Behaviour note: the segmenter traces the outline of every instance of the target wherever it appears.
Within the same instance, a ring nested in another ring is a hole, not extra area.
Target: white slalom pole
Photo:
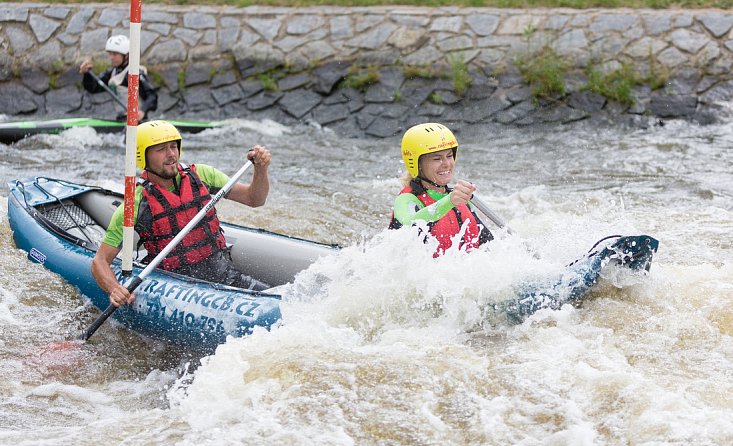
[[[140,0],[130,0],[130,42],[128,68],[128,96],[126,138],[125,171],[124,213],[123,228],[122,264],[122,276],[130,276],[132,272],[132,264],[134,237],[134,198],[136,182],[136,166],[135,159],[137,139],[138,109],[139,84],[141,13],[142,4]]]

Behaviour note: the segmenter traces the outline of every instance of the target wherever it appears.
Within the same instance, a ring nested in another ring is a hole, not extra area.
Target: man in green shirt
[[[135,192],[134,211],[135,229],[150,259],[157,255],[210,200],[211,196],[223,187],[229,179],[224,173],[208,165],[183,165],[179,162],[181,151],[181,136],[177,129],[167,121],[150,121],[139,126],[137,132],[136,164],[144,172]],[[161,263],[161,268],[184,275],[243,288],[259,290],[267,288],[266,284],[261,283],[237,270],[226,255],[226,244],[216,212],[213,206],[205,216],[182,240]],[[92,264],[92,272],[99,286],[110,295],[110,304],[117,306],[131,303],[135,298],[117,279],[110,266],[122,247],[123,205],[114,214]],[[265,203],[269,190],[268,169],[272,156],[266,147],[257,145],[245,155],[255,165],[251,184],[236,183],[225,198],[253,207],[259,207]]]

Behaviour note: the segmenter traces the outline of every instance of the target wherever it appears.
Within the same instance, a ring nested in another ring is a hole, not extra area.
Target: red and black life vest
[[[149,259],[160,253],[198,212],[212,199],[208,189],[197,174],[194,165],[185,168],[179,165],[178,167],[181,177],[178,193],[172,192],[148,180],[147,173],[143,173],[143,197],[139,206],[138,217],[135,227],[140,236],[140,241],[148,252]],[[163,269],[171,271],[181,270],[206,260],[226,247],[226,242],[215,210],[212,206],[205,216],[182,240],[160,264]]]
[[[452,237],[459,233],[464,222],[468,222],[466,230],[461,240],[460,249],[472,250],[494,238],[479,218],[467,205],[463,204],[454,207],[444,216],[438,220],[427,223],[430,234],[438,240],[439,245],[433,257],[437,257],[441,255],[452,246]],[[400,194],[410,193],[414,195],[422,202],[425,207],[437,202],[426,191],[418,179],[414,179],[406,187],[401,190]],[[403,226],[394,216],[394,211],[388,228],[393,229],[398,229]],[[450,194],[450,189],[446,187],[446,191]]]

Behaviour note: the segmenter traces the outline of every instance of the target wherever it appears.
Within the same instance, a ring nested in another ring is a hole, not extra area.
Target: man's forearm
[[[253,207],[261,206],[265,204],[269,191],[269,175],[267,171],[258,171],[256,168],[252,180],[249,190],[250,200],[250,205]]]

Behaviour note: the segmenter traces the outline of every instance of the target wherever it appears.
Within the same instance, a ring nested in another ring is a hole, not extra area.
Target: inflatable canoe
[[[109,305],[108,296],[98,287],[90,269],[92,260],[114,211],[123,200],[122,195],[104,189],[48,178],[30,178],[9,182],[8,217],[16,245],[27,252],[30,259],[43,265],[77,287],[101,311]],[[121,307],[111,317],[144,335],[203,350],[210,349],[225,341],[227,336],[244,336],[256,326],[269,327],[280,319],[280,295],[268,290],[261,292],[240,289],[183,276],[155,269],[136,290],[136,299],[133,305]],[[251,276],[274,287],[293,281],[295,275],[306,268],[319,257],[335,252],[338,247],[242,226],[222,223],[231,255],[237,267]],[[113,269],[121,279],[121,259],[114,259]],[[145,266],[135,261],[132,275],[138,275]],[[143,250],[135,256],[143,260],[146,254]]]
[[[126,121],[121,121],[87,118],[64,118],[62,119],[34,120],[0,123],[0,142],[8,144],[18,141],[26,137],[38,134],[57,134],[74,127],[92,127],[99,133],[105,133],[124,132]],[[169,120],[180,132],[195,133],[211,128],[221,126],[221,122],[213,121],[209,122],[203,121]]]
[[[135,303],[115,311],[112,317],[142,334],[199,349],[210,349],[225,341],[227,336],[244,336],[256,326],[269,327],[281,318],[277,287],[293,281],[296,274],[311,265],[317,258],[337,252],[338,247],[242,226],[222,223],[233,260],[238,268],[256,279],[272,285],[272,289],[259,292],[235,288],[179,275],[156,269],[137,287]],[[101,311],[109,305],[108,297],[97,285],[90,271],[91,262],[113,212],[124,199],[120,194],[96,187],[55,179],[38,177],[9,182],[8,217],[16,245],[27,252],[30,259],[43,265],[77,287]],[[577,304],[598,280],[604,267],[615,265],[644,273],[649,270],[659,242],[650,236],[612,236],[598,242],[587,255],[569,265],[554,279],[546,283],[520,284],[516,287],[516,297],[486,308],[486,319],[519,323],[542,308],[558,309],[566,303]],[[115,259],[113,268],[121,280],[120,260]],[[135,262],[133,275],[138,275],[145,266]],[[143,259],[147,253],[139,252],[137,257]]]

